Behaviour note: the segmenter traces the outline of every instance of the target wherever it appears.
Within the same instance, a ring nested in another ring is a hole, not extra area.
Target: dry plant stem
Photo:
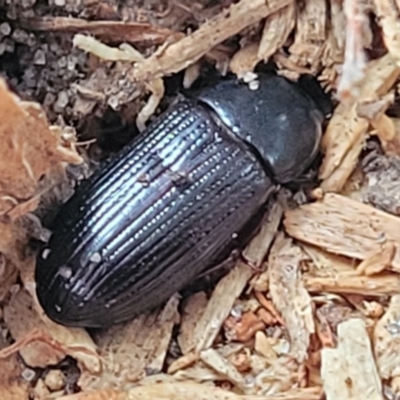
[[[301,241],[318,246],[330,252],[362,260],[366,259],[381,251],[383,243],[390,241],[395,245],[396,251],[390,266],[394,271],[400,272],[400,218],[374,208],[370,206],[337,194],[326,194],[322,200],[314,203],[301,206],[286,213],[284,224],[289,235]]]
[[[127,44],[122,44],[119,49],[107,46],[93,38],[78,34],[74,38],[74,45],[82,50],[91,53],[104,60],[111,61],[128,61],[134,63],[140,63],[145,60],[142,54],[129,45]],[[150,81],[147,86],[152,93],[146,104],[139,113],[136,119],[136,123],[139,130],[142,131],[145,129],[145,124],[150,117],[154,114],[164,94],[164,85],[161,78],[157,78]]]
[[[358,159],[364,143],[369,125],[368,121],[364,118],[357,117],[357,103],[354,101],[349,104],[340,103],[335,110],[332,118],[329,123],[322,142],[322,147],[325,153],[325,157],[319,172],[319,176],[323,181],[320,187],[325,191],[332,191],[336,192],[341,190],[353,171]],[[357,100],[360,102],[370,100],[386,94],[394,84],[400,74],[400,68],[389,53],[378,60],[370,62],[365,72],[365,76],[360,85],[360,94]]]
[[[389,52],[397,62],[400,65],[400,25],[399,2],[392,0],[374,0],[376,10],[379,21],[383,31],[383,39],[386,46]]]
[[[222,11],[219,15],[200,26],[200,28],[188,36],[178,41],[155,53],[142,63],[136,65],[131,74],[132,78],[139,81],[151,79],[178,72],[186,68],[200,59],[210,50],[218,44],[235,35],[247,27],[256,23],[276,11],[292,3],[292,0],[271,0],[267,2],[264,0],[241,0],[240,2]]]
[[[163,44],[168,39],[178,39],[185,35],[168,29],[145,23],[123,21],[98,21],[90,21],[82,19],[69,17],[44,17],[42,18],[29,19],[24,22],[24,28],[27,29],[42,31],[54,31],[87,34],[93,35],[107,42],[125,42],[133,44],[140,43],[147,43],[159,45]]]
[[[338,345],[337,349],[325,348],[322,351],[322,360],[321,373],[324,384],[324,388],[327,400],[356,400],[360,399],[373,400],[383,400],[381,381],[379,377],[373,356],[370,341],[364,321],[360,319],[351,319],[339,324],[338,329]]]

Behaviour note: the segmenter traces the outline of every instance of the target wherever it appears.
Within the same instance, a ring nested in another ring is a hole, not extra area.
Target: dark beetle
[[[233,79],[225,80],[212,87],[202,89],[195,98],[187,97],[173,105],[129,145],[77,189],[75,193],[62,207],[54,223],[54,232],[47,246],[38,256],[36,272],[37,292],[40,303],[51,319],[62,324],[87,327],[100,327],[122,322],[159,305],[196,278],[199,274],[222,260],[232,249],[233,238],[239,236],[253,216],[260,210],[277,184],[289,183],[305,171],[316,155],[321,135],[324,112],[315,96],[298,84],[272,74],[258,74],[258,89],[252,90],[245,84]]]

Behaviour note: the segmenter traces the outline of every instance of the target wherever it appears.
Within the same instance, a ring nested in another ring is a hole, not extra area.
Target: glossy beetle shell
[[[319,140],[323,116],[311,99],[282,78],[268,76],[260,78],[260,85],[266,84],[270,90],[252,91],[245,85],[240,86],[245,101],[254,98],[252,115],[243,115],[238,129],[235,119],[230,106],[224,109],[223,99],[205,90],[195,99],[186,99],[173,106],[159,118],[139,137],[77,189],[76,193],[65,203],[54,223],[54,232],[46,248],[38,257],[36,272],[38,298],[46,313],[54,320],[65,325],[99,327],[122,322],[161,304],[195,278],[198,274],[226,257],[232,248],[232,237],[241,234],[249,221],[266,201],[274,187],[271,175],[279,179],[281,159],[287,160],[287,147],[297,146],[299,151],[293,153],[297,164],[284,169],[283,180],[297,176],[314,157]],[[304,139],[307,143],[287,143],[294,137]],[[272,147],[268,156],[268,148],[255,148],[257,142]],[[280,88],[274,105],[274,86]],[[252,107],[247,104],[245,108],[251,113]],[[229,98],[229,86],[224,93]],[[236,85],[233,95],[238,93]]]

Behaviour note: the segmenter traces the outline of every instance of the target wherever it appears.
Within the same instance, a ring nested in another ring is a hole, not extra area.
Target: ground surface
[[[400,70],[400,12],[394,1],[318,0],[165,1],[33,0],[0,0],[0,253],[0,371],[0,399],[169,399],[296,400],[397,399],[400,395],[400,340],[400,183],[400,127],[398,93]],[[280,73],[294,80],[304,73],[315,75],[334,100],[336,106],[324,133],[318,185],[311,194],[297,193],[291,201],[283,191],[272,203],[259,234],[244,251],[259,271],[240,262],[205,292],[193,293],[183,299],[174,296],[161,310],[100,333],[54,325],[41,311],[35,296],[33,239],[46,240],[49,233],[44,227],[78,180],[89,175],[99,160],[120,149],[175,98],[178,91],[213,74],[231,73],[252,80],[251,72],[265,63],[274,63]]]

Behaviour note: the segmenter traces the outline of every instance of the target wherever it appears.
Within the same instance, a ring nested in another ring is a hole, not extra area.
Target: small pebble
[[[2,43],[5,47],[5,51],[11,53],[13,53],[15,49],[15,42],[9,38],[5,38]]]
[[[66,3],[66,1],[64,0],[54,0],[54,5],[58,7],[64,7]]]
[[[26,9],[29,8],[31,8],[36,2],[36,0],[21,0],[20,2],[22,7]]]
[[[67,57],[65,56],[63,56],[59,58],[57,62],[59,68],[61,68],[61,69],[66,67],[67,65]]]
[[[35,52],[33,62],[36,65],[45,65],[46,63],[46,56],[43,50],[41,49],[39,49]]]
[[[11,36],[14,41],[18,43],[25,44],[27,43],[29,38],[29,34],[25,31],[21,29],[15,29]]]
[[[51,370],[47,373],[45,377],[44,382],[48,388],[52,391],[57,391],[62,389],[65,385],[65,377],[62,371],[60,370],[54,369],[56,370]]]
[[[11,27],[9,23],[7,22],[3,22],[5,23],[0,24],[0,31],[3,36],[8,36],[11,32]]]
[[[59,113],[63,112],[69,101],[68,93],[67,92],[63,90],[64,91],[60,91],[57,97],[57,99],[53,107],[54,111]]]
[[[47,92],[45,96],[43,101],[43,105],[46,107],[50,107],[56,100],[56,95],[54,94],[55,93]]]
[[[250,82],[249,83],[248,85],[250,90],[258,90],[259,86],[259,81],[255,80]]]
[[[30,382],[35,378],[36,374],[37,373],[33,370],[29,368],[25,368],[22,372],[21,375],[25,381]]]

